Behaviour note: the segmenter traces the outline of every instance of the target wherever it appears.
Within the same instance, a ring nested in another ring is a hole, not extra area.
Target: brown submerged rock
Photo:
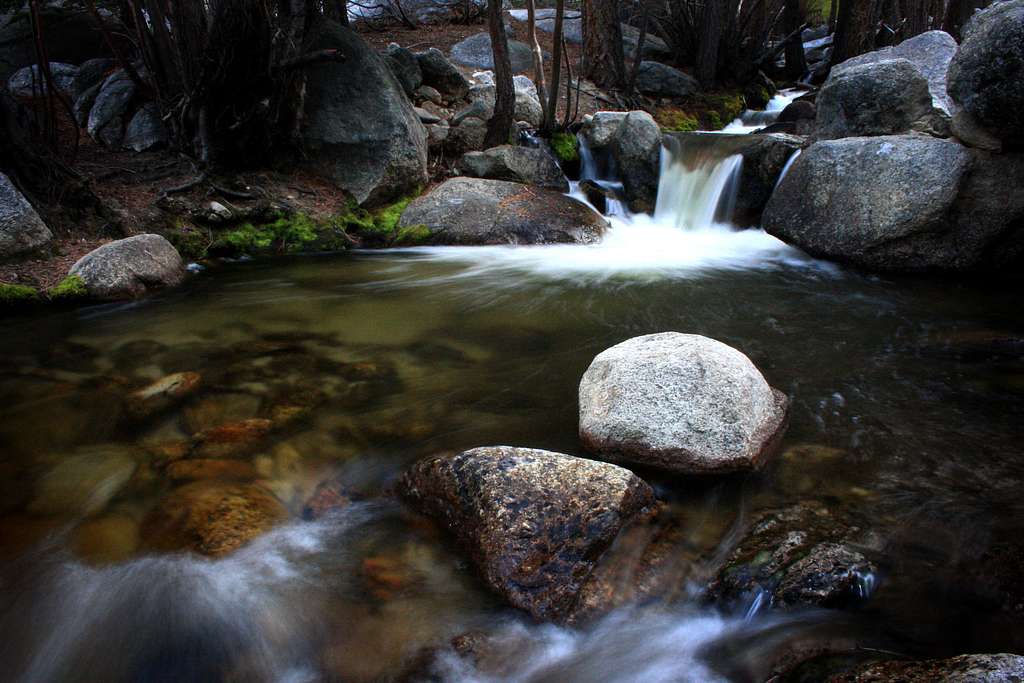
[[[165,496],[143,522],[141,534],[147,547],[154,550],[171,551],[190,549],[208,556],[220,556],[230,553],[288,518],[287,511],[277,498],[263,488],[252,484],[199,481],[175,489]]]
[[[439,520],[466,548],[488,584],[513,605],[542,620],[563,620],[569,614],[585,581],[600,558],[624,525],[644,514],[655,501],[651,488],[628,470],[612,465],[542,450],[497,446],[478,448],[455,455],[432,457],[415,464],[400,480],[397,490],[414,508]]]
[[[223,425],[200,433],[194,437],[195,445],[195,456],[201,458],[232,458],[250,453],[270,431],[273,423],[267,419],[253,418]]]
[[[134,419],[143,419],[169,408],[192,394],[200,387],[201,377],[197,372],[182,372],[168,375],[145,387],[130,394],[126,403],[126,412]]]
[[[253,465],[246,461],[230,459],[189,459],[173,462],[166,467],[166,475],[173,481],[191,481],[209,479],[224,479],[249,480],[257,478],[258,474]]]
[[[1024,657],[1012,654],[966,654],[942,660],[908,661],[890,661],[871,664],[830,678],[828,683],[931,683],[937,681],[948,683],[1018,683],[1024,680]]]

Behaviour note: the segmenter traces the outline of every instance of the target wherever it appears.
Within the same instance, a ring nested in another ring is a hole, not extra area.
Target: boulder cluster
[[[893,46],[859,56],[835,66],[817,96],[815,118],[810,140],[766,206],[763,222],[766,231],[816,256],[881,271],[1004,271],[1019,265],[1024,255],[1024,152],[1021,130],[1024,89],[1024,0],[1005,0],[975,13],[965,28],[961,45],[943,31],[930,31]]]

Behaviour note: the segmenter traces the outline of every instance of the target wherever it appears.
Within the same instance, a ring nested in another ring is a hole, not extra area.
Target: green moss
[[[33,287],[21,285],[5,284],[0,283],[0,304],[17,304],[35,301],[39,299],[39,292]]]
[[[418,224],[407,226],[399,229],[392,242],[397,245],[413,245],[422,244],[428,241],[432,234],[430,230],[426,225]]]
[[[256,254],[269,252],[282,253],[294,253],[302,250],[331,236],[332,226],[317,223],[306,214],[298,213],[291,215],[281,215],[271,222],[256,224],[247,222],[218,236],[213,246],[217,249],[235,253]]]
[[[718,112],[714,111],[710,111],[706,113],[705,117],[707,124],[707,128],[710,130],[719,130],[723,128],[725,124],[723,122]]]
[[[356,234],[363,238],[365,243],[378,246],[389,246],[395,244],[408,244],[421,242],[430,235],[425,226],[408,226],[404,228],[398,228],[401,215],[414,198],[419,194],[418,189],[415,194],[400,199],[389,205],[370,211],[351,204],[345,212],[332,219],[332,223],[348,233]]]
[[[659,109],[654,118],[664,132],[691,132],[699,129],[699,123],[697,117],[682,109],[671,107]]]
[[[168,232],[166,236],[184,259],[193,261],[205,258],[210,247],[214,241],[212,234],[209,230],[185,223],[179,221],[173,229]]]
[[[554,134],[551,139],[551,145],[554,152],[558,159],[563,163],[572,163],[579,160],[578,145],[578,141],[575,135],[567,132],[560,132]]]
[[[68,275],[58,284],[48,290],[47,294],[53,300],[70,300],[84,298],[88,296],[87,289],[83,280],[78,275]]]

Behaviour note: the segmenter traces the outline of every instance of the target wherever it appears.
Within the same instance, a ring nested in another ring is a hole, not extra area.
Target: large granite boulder
[[[582,139],[592,151],[600,151],[609,147],[617,134],[622,123],[627,116],[627,112],[615,111],[599,111],[584,120],[581,132]]]
[[[878,569],[857,542],[864,533],[841,514],[820,503],[807,501],[783,509],[767,511],[759,515],[731,551],[706,588],[705,598],[731,609],[746,609],[755,602],[778,608],[851,606],[868,598],[875,586]]]
[[[39,95],[44,95],[49,91],[44,72],[36,64],[19,70],[10,77],[8,84],[8,90],[13,96],[27,98]],[[74,84],[78,71],[78,67],[73,65],[59,62],[50,62],[49,67],[57,91],[71,97],[74,91]]]
[[[569,192],[569,183],[553,155],[547,149],[504,145],[481,152],[471,152],[464,155],[458,165],[464,176],[509,181],[542,187],[562,192]]]
[[[311,49],[338,48],[346,57],[345,62],[314,65],[307,69],[308,80],[304,127],[302,137],[310,165],[352,196],[361,205],[380,205],[415,191],[427,183],[427,134],[407,97],[384,60],[354,32],[333,22],[325,22],[312,42]]]
[[[517,76],[514,81],[514,121],[525,121],[537,129],[542,124],[543,110],[538,98],[534,84],[529,79]],[[470,115],[478,117],[485,121],[490,119],[493,115],[496,102],[496,85],[483,83],[471,87],[468,93],[468,97],[471,102]],[[465,116],[465,110],[456,117],[461,118]]]
[[[48,243],[52,238],[52,233],[32,206],[4,174],[0,173],[0,259],[10,257],[37,249]]]
[[[655,97],[680,98],[692,95],[698,91],[700,86],[696,79],[670,66],[652,61],[642,61],[637,74],[636,87],[641,93]]]
[[[910,61],[905,59],[889,59],[835,69],[819,93],[817,100],[817,139],[828,139],[873,135],[886,135],[912,131],[941,131],[943,127],[932,119],[933,106],[928,81]]]
[[[585,448],[599,456],[617,462],[635,463],[685,474],[714,474],[759,468],[776,447],[787,424],[788,397],[771,387],[751,361],[742,352],[703,336],[669,332],[632,338],[597,355],[582,378],[579,389],[579,434]]]
[[[663,143],[673,163],[692,165],[703,160],[718,161],[735,154],[741,155],[743,159],[733,215],[729,219],[734,225],[747,227],[760,224],[762,214],[786,165],[795,153],[801,149],[804,140],[800,137],[779,133],[753,135],[695,132],[691,133],[668,133],[664,135]]]
[[[92,87],[102,83],[110,73],[117,68],[117,61],[103,56],[86,61],[78,67],[72,87],[72,96],[75,100]]]
[[[953,37],[942,31],[935,30],[920,34],[891,47],[887,47],[857,56],[843,62],[833,68],[832,75],[838,75],[848,68],[898,59],[908,60],[927,81],[934,107],[947,115],[952,115],[956,108],[947,92],[947,71],[957,49],[957,44]]]
[[[423,52],[415,53],[421,70],[423,84],[434,88],[442,94],[456,100],[463,99],[468,94],[470,83],[454,64],[437,48],[430,48]]]
[[[562,620],[568,615],[596,562],[626,524],[642,515],[655,502],[651,488],[628,470],[612,465],[542,450],[497,446],[473,449],[457,455],[432,457],[416,464],[399,480],[399,492],[414,508],[437,519],[467,551],[488,585],[514,605],[541,620]]]
[[[467,67],[482,69],[493,69],[494,65],[491,41],[489,33],[481,32],[468,37],[453,46],[450,51],[452,60]],[[532,50],[527,44],[519,41],[508,40],[509,56],[513,73],[532,70],[533,62]]]
[[[137,298],[151,291],[175,286],[184,279],[185,271],[181,257],[173,246],[163,237],[153,234],[144,234],[108,243],[86,254],[71,267],[70,274],[81,278],[90,296],[100,299],[112,300]]]
[[[611,153],[623,183],[625,196],[631,210],[635,212],[652,211],[656,202],[660,170],[660,155],[662,135],[660,128],[651,115],[645,111],[630,111],[623,119],[614,136],[611,146]]]
[[[933,683],[939,681],[946,683],[1018,683],[1024,679],[1024,656],[1001,653],[997,654],[967,654],[940,660],[908,661],[902,660],[877,662],[861,666],[851,671],[835,675],[828,679],[828,683],[882,683],[887,682],[912,683]]]
[[[131,119],[126,129],[122,143],[125,148],[140,152],[165,144],[168,139],[168,135],[158,104],[150,102],[138,109]]]
[[[1024,143],[1024,0],[1010,0],[995,3],[988,8],[977,12],[965,28],[963,41],[949,67],[948,78],[949,93],[977,123],[997,137],[1015,146]]]
[[[966,148],[952,141],[917,135],[903,135],[821,141],[806,149],[790,168],[766,207],[763,225],[768,232],[816,256],[877,270],[900,271],[957,271],[1010,268],[1024,256],[1024,197],[1016,189],[1024,179],[1024,156],[1017,154],[995,154]]]
[[[423,233],[420,241],[433,244],[470,245],[505,244],[589,243],[599,240],[609,225],[602,216],[589,207],[558,192],[505,181],[458,177],[447,181],[429,193],[414,200],[404,211],[399,222],[399,229],[420,229]]]

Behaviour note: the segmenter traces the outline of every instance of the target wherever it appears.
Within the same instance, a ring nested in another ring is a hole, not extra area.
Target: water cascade
[[[672,225],[678,229],[690,231],[729,222],[734,207],[743,160],[741,155],[735,154],[728,155],[722,154],[718,145],[700,143],[701,138],[690,138],[684,143],[679,138],[669,137],[662,151],[658,193],[654,217],[655,221]]]

